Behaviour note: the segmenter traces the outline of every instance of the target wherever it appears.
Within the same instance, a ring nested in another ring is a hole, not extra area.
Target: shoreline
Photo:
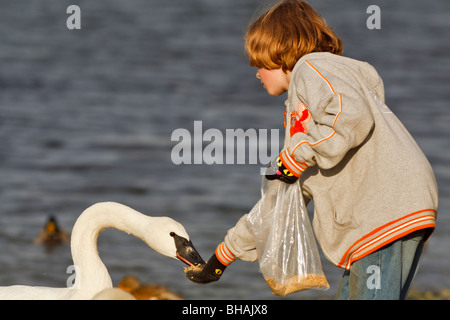
[[[411,290],[408,295],[407,300],[450,300],[450,289],[442,289],[438,291],[423,291],[411,289]]]

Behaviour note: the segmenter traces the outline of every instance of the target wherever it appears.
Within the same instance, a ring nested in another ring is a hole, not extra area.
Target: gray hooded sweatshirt
[[[292,71],[286,104],[285,121],[286,131],[285,144],[280,156],[286,167],[300,177],[300,182],[306,201],[312,200],[314,204],[313,229],[323,253],[336,266],[349,269],[353,262],[414,231],[422,229],[434,230],[438,204],[437,184],[429,162],[405,127],[385,104],[383,82],[374,68],[367,63],[328,53],[312,53],[300,58]],[[247,223],[245,214],[225,236],[225,244],[237,259],[254,262],[257,258],[252,232]],[[278,181],[271,181],[268,188],[276,188]]]

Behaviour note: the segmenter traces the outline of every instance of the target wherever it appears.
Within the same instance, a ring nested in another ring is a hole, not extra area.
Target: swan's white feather
[[[12,285],[13,286],[0,287],[0,298],[4,300],[62,300],[70,297],[71,293],[69,288],[58,288],[38,286]]]

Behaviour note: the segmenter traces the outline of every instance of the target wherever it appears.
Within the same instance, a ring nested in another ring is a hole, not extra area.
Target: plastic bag
[[[273,294],[283,296],[299,291],[309,289],[328,290],[329,285],[322,269],[319,253],[300,187],[300,183],[288,184],[276,180],[270,181],[263,178],[261,199],[253,208],[248,215],[247,220],[248,225],[253,232],[260,269]]]

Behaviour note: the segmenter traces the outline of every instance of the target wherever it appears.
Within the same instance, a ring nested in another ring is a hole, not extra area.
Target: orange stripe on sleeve
[[[336,95],[336,93],[330,82],[311,64],[308,60],[305,60],[306,63],[321,77],[328,85],[333,94]]]
[[[215,251],[215,254],[218,259],[223,265],[227,266],[237,259],[235,257],[234,255],[228,248],[223,241],[222,243],[218,245]]]

